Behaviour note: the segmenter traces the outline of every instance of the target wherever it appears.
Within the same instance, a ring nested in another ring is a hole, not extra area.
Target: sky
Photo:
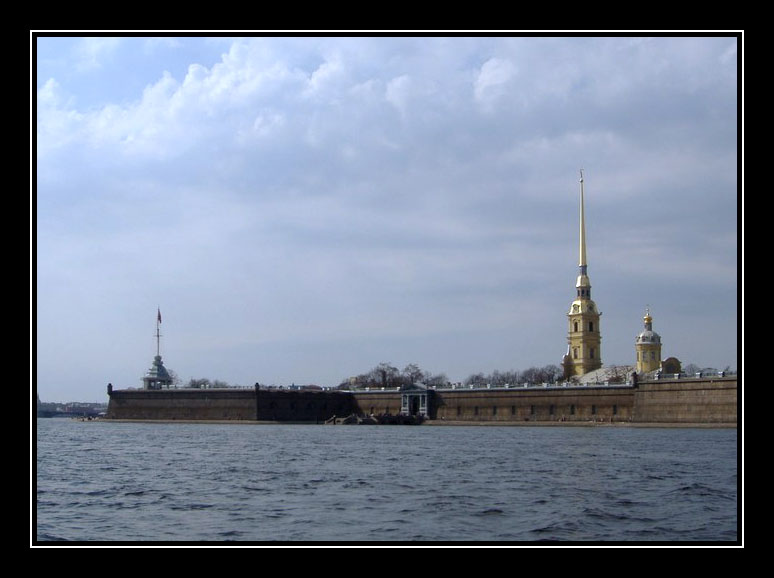
[[[411,363],[456,383],[477,372],[519,370],[559,363],[567,348],[567,317],[578,272],[579,170],[584,170],[588,272],[601,318],[603,364],[634,364],[634,342],[647,306],[663,344],[662,355],[704,367],[737,369],[738,324],[739,182],[738,38],[731,34],[708,37],[359,36],[75,37],[30,36],[35,85],[31,158],[31,304],[35,385],[42,401],[107,401],[106,386],[138,388],[156,353],[156,313],[161,311],[161,355],[182,381],[203,377],[239,385],[338,384],[385,361],[400,369]]]

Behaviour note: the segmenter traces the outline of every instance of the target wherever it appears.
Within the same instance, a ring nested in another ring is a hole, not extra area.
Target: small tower
[[[650,316],[649,309],[647,309],[643,318],[644,326],[644,330],[638,334],[635,341],[636,357],[636,369],[637,373],[645,373],[660,369],[661,361],[661,339],[659,335],[652,330],[652,317]]]
[[[580,174],[580,225],[579,248],[579,274],[576,281],[576,296],[567,314],[569,327],[568,336],[568,350],[563,359],[564,372],[565,378],[582,375],[591,371],[598,369],[602,366],[601,355],[600,313],[591,297],[591,286],[587,271],[584,204],[584,187],[583,170]]]
[[[153,390],[158,389],[168,388],[173,384],[173,379],[164,366],[160,352],[160,328],[161,320],[160,309],[157,312],[156,330],[157,352],[151,367],[142,379],[144,389],[149,389]]]

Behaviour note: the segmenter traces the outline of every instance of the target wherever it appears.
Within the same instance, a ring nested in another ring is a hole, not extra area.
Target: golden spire
[[[585,227],[584,196],[584,187],[583,168],[580,171],[580,199],[579,254],[579,274],[576,283],[576,288],[578,288],[578,297],[585,298],[590,298],[590,282],[587,273],[586,248]],[[582,292],[580,288],[583,288]]]
[[[579,243],[580,247],[579,260],[579,265],[581,268],[581,274],[585,275],[585,269],[587,265],[586,260],[585,226],[584,211],[584,190],[583,185],[584,181],[583,176],[583,169],[580,169],[580,236]]]

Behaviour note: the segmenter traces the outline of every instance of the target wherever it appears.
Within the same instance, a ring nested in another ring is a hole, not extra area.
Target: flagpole
[[[160,309],[157,309],[156,331],[157,347],[157,356],[160,356],[160,328],[159,328],[161,321]]]

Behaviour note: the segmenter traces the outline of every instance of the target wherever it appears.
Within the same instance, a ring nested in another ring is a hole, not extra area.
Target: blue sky
[[[122,38],[32,37],[36,76],[34,292],[37,388],[43,401],[105,400],[105,386],[136,387],[152,360],[157,306],[162,312],[162,356],[181,379],[206,377],[243,385],[305,383],[332,385],[387,361],[400,368],[411,363],[459,382],[472,373],[558,364],[566,349],[566,317],[577,273],[578,170],[585,170],[588,259],[594,299],[602,312],[602,358],[605,365],[634,363],[634,340],[649,305],[667,355],[701,366],[737,368],[738,203],[743,198],[738,176],[738,50],[736,37],[375,37]]]

